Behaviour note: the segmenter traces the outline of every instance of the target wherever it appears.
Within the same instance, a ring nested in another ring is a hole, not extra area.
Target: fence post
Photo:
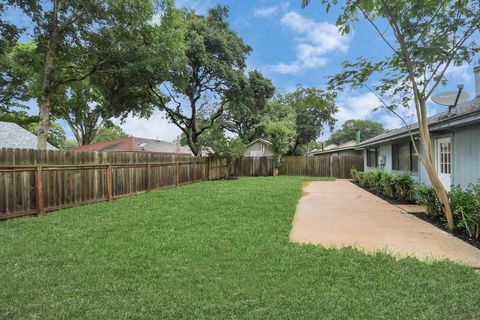
[[[36,181],[35,190],[36,198],[37,214],[39,215],[43,215],[45,214],[44,205],[43,184],[43,170],[42,166],[37,166],[36,171]]]
[[[196,179],[196,166],[197,162],[196,159],[193,163],[193,183]]]
[[[107,197],[108,201],[112,201],[113,182],[112,169],[111,165],[108,165],[107,168]]]
[[[147,163],[146,172],[147,178],[146,176],[146,181],[147,185],[146,188],[147,192],[151,191],[151,164],[149,163]]]
[[[211,158],[209,155],[208,160],[208,180],[211,180]]]
[[[331,155],[329,156],[330,170],[330,177],[333,177],[333,156]]]
[[[176,186],[180,185],[179,184],[179,164],[180,163],[176,162]]]

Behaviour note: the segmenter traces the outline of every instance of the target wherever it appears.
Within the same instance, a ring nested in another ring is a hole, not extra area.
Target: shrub
[[[403,202],[408,202],[413,200],[415,182],[408,172],[404,172],[399,174],[393,174],[393,193],[394,197]]]
[[[464,190],[459,186],[452,187],[451,191],[449,193],[449,199],[456,223],[457,228],[466,230],[470,237],[476,237],[478,238],[480,230],[480,184],[475,185],[470,185]]]
[[[433,187],[423,184],[416,186],[415,190],[415,194],[416,202],[420,205],[426,206],[427,210],[427,213],[433,217],[442,219],[444,218],[441,204],[440,203],[433,188]]]
[[[361,172],[356,171],[351,175],[354,176],[354,181],[364,188],[368,189],[387,196],[395,198],[403,202],[408,202],[413,200],[415,182],[408,173],[395,174],[389,173],[379,170],[371,170],[373,171]]]
[[[352,179],[355,183],[358,183],[359,181],[358,176],[360,172],[360,171],[355,168],[352,168],[350,171],[350,175]]]
[[[380,192],[390,197],[394,197],[394,176],[391,174],[384,173],[381,178],[381,180],[380,182],[382,191]]]

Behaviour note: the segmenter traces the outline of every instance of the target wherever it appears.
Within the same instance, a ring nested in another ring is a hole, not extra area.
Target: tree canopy
[[[147,81],[156,105],[167,114],[168,119],[186,134],[188,144],[194,154],[199,154],[198,139],[203,133],[217,122],[223,113],[227,104],[235,98],[246,85],[246,80],[243,73],[246,66],[246,58],[252,49],[229,27],[226,18],[229,10],[221,5],[209,10],[208,17],[200,16],[192,12],[186,12],[185,17],[186,29],[184,39],[185,46],[184,59],[170,71],[171,76],[166,83],[162,81],[156,81],[154,73]]]
[[[372,138],[386,131],[382,123],[377,122],[369,120],[359,120],[351,119],[344,122],[341,128],[333,132],[327,142],[327,143],[332,144],[341,144],[356,139],[356,132],[360,130],[360,136],[362,141]]]
[[[222,124],[225,129],[238,135],[244,143],[248,143],[262,136],[265,130],[266,121],[268,120],[269,113],[268,100],[274,96],[275,88],[270,80],[266,78],[258,71],[254,70],[249,72],[247,81],[241,91],[241,94],[233,96],[227,107],[222,118]]]

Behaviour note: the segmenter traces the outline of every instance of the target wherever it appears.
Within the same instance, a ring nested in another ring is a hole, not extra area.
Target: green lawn
[[[0,318],[5,319],[135,319],[179,319],[228,319],[233,318],[262,319],[480,319],[480,275],[469,269],[449,262],[423,263],[411,258],[398,261],[385,254],[367,255],[351,249],[327,250],[317,246],[292,244],[288,239],[297,200],[301,195],[301,185],[308,178],[294,177],[269,177],[265,178],[245,178],[235,181],[213,181],[157,191],[120,200],[58,211],[41,218],[26,218],[0,223]]]

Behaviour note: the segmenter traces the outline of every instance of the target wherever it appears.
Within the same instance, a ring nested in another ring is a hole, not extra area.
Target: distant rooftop
[[[72,151],[86,151],[109,152],[151,152],[175,154],[179,154],[192,155],[190,148],[182,146],[172,143],[160,140],[135,137],[128,137],[112,141],[104,141],[69,149]]]
[[[9,122],[0,122],[0,148],[7,148],[30,149],[37,149],[37,136],[28,131],[15,123]],[[47,144],[47,149],[50,150],[59,150],[50,144]]]

